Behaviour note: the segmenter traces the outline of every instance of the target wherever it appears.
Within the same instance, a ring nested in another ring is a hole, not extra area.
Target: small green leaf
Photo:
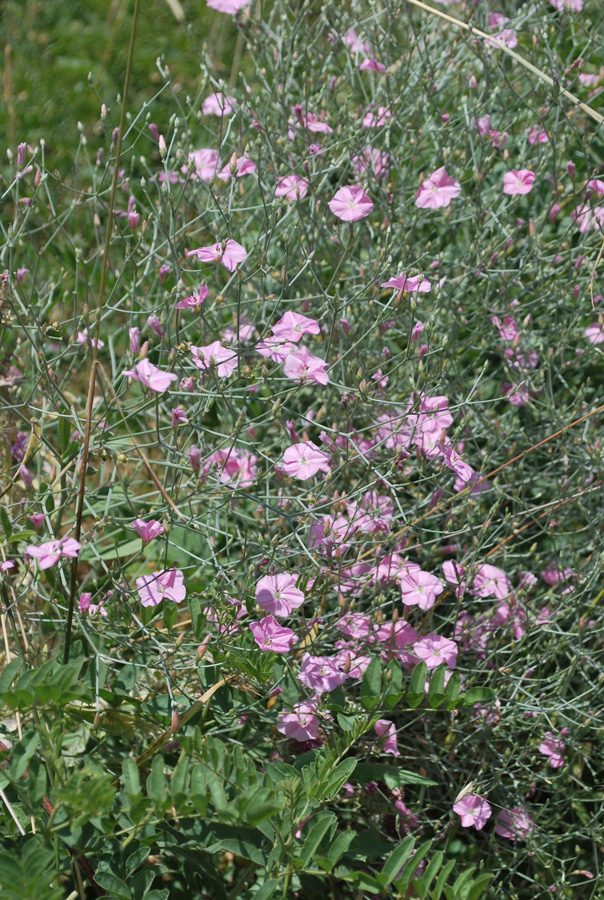
[[[404,896],[408,888],[414,875],[422,861],[432,847],[432,842],[428,841],[421,845],[411,859],[406,863],[403,875],[395,883],[396,887]]]
[[[265,881],[258,891],[254,893],[253,900],[269,900],[274,894],[280,883],[277,879],[270,879]]]
[[[336,816],[332,813],[321,813],[313,820],[308,834],[300,851],[300,858],[304,866],[307,865],[316,852],[323,838],[327,832],[337,821]]]
[[[339,793],[344,784],[352,775],[357,765],[357,760],[351,757],[344,760],[336,766],[330,775],[326,785],[321,792],[321,797],[318,799],[326,799],[331,800]]]
[[[7,691],[19,672],[22,666],[22,661],[19,657],[15,657],[4,667],[0,676],[0,696]]]
[[[461,674],[456,670],[452,672],[445,688],[445,697],[447,709],[451,710],[458,700],[461,686]]]
[[[140,795],[141,791],[139,771],[134,760],[127,756],[123,761],[122,768],[122,780],[126,793],[132,796]]]
[[[166,780],[163,773],[163,767],[164,765],[162,756],[157,755],[153,759],[151,771],[147,779],[147,791],[149,798],[157,802],[162,802],[166,797],[167,793],[166,784]]]
[[[462,893],[462,900],[477,900],[495,877],[494,874],[485,873],[479,876],[478,877],[467,890]]]
[[[380,883],[385,887],[389,885],[395,878],[411,854],[416,840],[410,835],[397,847],[393,850],[385,864],[380,875]]]
[[[95,875],[95,879],[99,886],[110,893],[110,895],[121,900],[131,900],[132,895],[128,886],[118,877],[107,871],[97,871]]]
[[[412,709],[414,709],[421,704],[425,697],[425,685],[428,669],[425,661],[422,660],[419,664],[414,667],[410,680],[407,696],[407,702]]]
[[[346,852],[357,833],[352,830],[348,830],[339,834],[332,844],[327,854],[327,858],[332,869],[335,866],[339,860]]]
[[[432,882],[436,876],[444,858],[444,853],[438,850],[431,859],[425,872],[421,878],[414,883],[414,887],[421,900],[425,898]]]
[[[473,875],[476,870],[476,866],[472,866],[460,874],[453,886],[453,897],[457,900],[461,898],[463,889],[470,883]]]
[[[492,701],[496,698],[496,691],[490,688],[484,687],[477,687],[471,689],[464,694],[463,699],[463,706],[471,706],[477,703],[484,703]]]
[[[431,673],[428,695],[428,702],[432,709],[435,709],[443,703],[445,699],[444,685],[445,681],[446,667],[444,663]]]
[[[454,859],[447,862],[440,873],[434,889],[430,894],[431,900],[439,900],[446,885],[451,872],[455,866],[455,859]]]

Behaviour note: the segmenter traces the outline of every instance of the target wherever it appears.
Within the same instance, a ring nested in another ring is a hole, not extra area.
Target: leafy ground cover
[[[5,93],[0,304],[1,549],[0,887],[9,900],[109,897],[137,900],[400,897],[455,900],[600,896],[603,888],[602,617],[602,288],[604,201],[602,114],[604,11],[596,0],[548,0],[520,3],[257,2],[155,3],[151,12],[135,3],[6,6]],[[41,82],[29,62],[37,43],[50,70]]]

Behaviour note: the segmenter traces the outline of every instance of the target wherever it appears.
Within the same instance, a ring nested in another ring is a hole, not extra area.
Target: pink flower
[[[173,428],[177,427],[181,424],[188,424],[189,422],[185,410],[181,407],[176,407],[172,410],[171,423]]]
[[[164,533],[164,526],[158,521],[153,519],[147,522],[139,518],[132,523],[132,526],[136,532],[142,539],[146,543],[150,542]]]
[[[599,322],[594,323],[586,329],[585,328],[584,334],[592,344],[596,345],[604,342],[604,324],[601,325]]]
[[[239,178],[255,172],[257,167],[255,163],[245,155],[238,157],[234,156],[233,160],[226,164],[218,174],[217,177],[227,182],[232,176]]]
[[[418,605],[420,609],[426,610],[430,608],[434,605],[437,596],[444,590],[444,586],[440,580],[433,575],[418,568],[410,571],[400,578],[401,591],[403,604],[408,606],[413,605]]]
[[[158,393],[162,393],[168,390],[173,381],[177,380],[177,374],[166,372],[153,365],[146,357],[136,364],[133,369],[125,370],[122,374],[140,382],[149,389]]]
[[[208,7],[220,12],[234,15],[249,4],[250,0],[206,0]]]
[[[290,616],[293,610],[303,605],[305,599],[302,591],[295,586],[297,578],[289,573],[282,573],[275,575],[263,576],[256,585],[255,594],[257,603],[265,612],[278,617]]]
[[[184,585],[184,577],[181,570],[165,570],[161,569],[152,574],[139,577],[136,581],[138,592],[142,605],[146,607],[155,607],[163,600],[179,603],[186,598],[186,589]]]
[[[302,200],[307,195],[309,183],[297,175],[291,174],[278,180],[275,190],[275,197],[284,199],[290,202],[297,200]]]
[[[482,829],[491,815],[491,808],[488,802],[482,798],[474,794],[470,794],[454,803],[453,809],[461,818],[461,825],[466,828],[475,827],[477,831]]]
[[[515,808],[501,810],[497,817],[497,823],[495,827],[495,833],[511,840],[525,840],[532,832],[535,824],[526,807],[517,807]]]
[[[370,616],[359,613],[347,613],[337,621],[336,626],[342,633],[357,640],[361,640],[369,636],[370,621]]]
[[[79,542],[72,538],[63,538],[59,540],[53,540],[45,542],[38,546],[30,545],[26,546],[26,553],[31,557],[38,559],[39,565],[41,569],[46,569],[53,566],[62,558],[77,558],[81,545]]]
[[[368,70],[378,72],[384,72],[386,68],[384,64],[373,58],[369,59],[369,58],[362,61],[359,66],[359,71],[364,71]]]
[[[138,353],[140,349],[140,330],[136,327],[129,327],[129,334],[130,350],[134,354]]]
[[[28,516],[33,525],[36,530],[40,528],[43,523],[45,519],[44,513],[35,513]]]
[[[285,341],[281,338],[273,336],[268,336],[264,341],[260,341],[256,346],[256,351],[263,357],[272,359],[275,362],[280,364],[283,363],[294,348],[294,344],[289,341]]]
[[[413,644],[413,651],[418,658],[425,660],[428,669],[436,668],[444,662],[452,669],[456,667],[456,660],[458,648],[455,642],[442,637],[435,633],[430,633]]]
[[[206,148],[202,148],[190,153],[188,159],[195,167],[195,171],[191,173],[191,178],[195,180],[199,179],[205,182],[209,182],[217,173],[222,164],[217,150]],[[183,167],[182,171],[187,172],[187,168]]]
[[[434,209],[448,207],[453,199],[459,196],[461,192],[461,187],[458,181],[448,175],[445,167],[441,167],[429,176],[422,184],[416,195],[415,205],[420,208],[425,208]]]
[[[384,753],[392,755],[396,757],[400,756],[400,752],[397,745],[396,728],[394,724],[388,720],[380,719],[374,724],[374,729],[379,738],[386,737],[382,749]]]
[[[539,129],[539,126],[535,124],[532,128],[527,128],[525,131],[528,137],[528,141],[531,145],[549,142],[549,138],[546,132]]]
[[[508,596],[511,590],[511,586],[508,577],[504,571],[490,564],[484,564],[477,568],[476,575],[472,586],[472,590],[475,595],[484,598],[493,596],[497,599],[503,599]]]
[[[249,626],[256,643],[262,651],[271,651],[277,653],[285,653],[289,652],[297,641],[296,633],[291,629],[279,626],[274,616],[270,615],[257,622],[252,622]]]
[[[364,117],[362,123],[364,128],[373,127],[382,127],[388,119],[392,117],[392,113],[385,107],[379,107],[377,111],[378,112],[368,111]]]
[[[205,116],[213,114],[218,116],[229,115],[234,111],[237,102],[234,98],[227,96],[220,92],[210,94],[203,102],[202,107],[202,112]]]
[[[0,562],[0,572],[9,571],[17,566],[15,560],[8,559]]]
[[[503,182],[503,193],[509,195],[521,195],[528,194],[532,189],[536,177],[533,171],[526,169],[514,170],[504,173]]]
[[[344,186],[338,190],[328,205],[331,211],[339,218],[344,221],[356,221],[369,215],[373,208],[373,203],[360,186]]]
[[[470,465],[462,461],[461,457],[455,451],[451,444],[439,443],[436,445],[443,458],[446,466],[456,473],[461,479],[465,483],[469,482],[475,473]]]
[[[313,381],[323,385],[329,383],[329,377],[326,370],[327,362],[321,358],[312,354],[305,346],[299,346],[294,349],[285,357],[283,370],[286,377],[302,383],[306,381]]]
[[[283,458],[282,468],[285,473],[300,480],[307,480],[315,475],[320,471],[330,473],[330,464],[329,457],[324,453],[311,441],[305,441],[294,444],[286,449]]]
[[[85,344],[89,345],[93,347],[96,345],[99,350],[104,346],[104,342],[100,339],[98,340],[94,337],[89,337],[88,330],[87,328],[82,332],[77,332],[76,343],[81,344]]]
[[[243,246],[232,239],[228,239],[225,244],[217,243],[213,245],[199,248],[190,251],[186,250],[186,256],[196,256],[201,260],[205,262],[213,262],[219,259],[225,268],[230,272],[234,272],[238,264],[246,259],[248,255]]]
[[[370,146],[366,146],[359,155],[352,155],[352,162],[356,175],[360,177],[364,177],[372,173],[378,179],[389,174],[392,157],[386,152]]]
[[[582,11],[583,7],[583,0],[550,0],[551,5],[557,10],[560,11],[567,9],[571,11],[578,12]]]
[[[466,585],[464,577],[464,569],[462,565],[453,560],[448,560],[443,562],[442,566],[445,579],[449,584],[456,585],[456,596],[460,599],[462,598]]]
[[[320,334],[320,328],[316,320],[291,311],[287,311],[278,322],[270,327],[274,335],[282,340],[297,343],[304,334]]]
[[[517,45],[517,36],[515,31],[511,29],[504,29],[501,33],[494,35],[492,39],[486,39],[485,43],[498,48],[499,44],[495,42],[497,41],[511,49],[515,48]]]
[[[551,732],[546,732],[546,740],[538,746],[539,752],[549,757],[549,765],[553,768],[560,768],[564,766],[565,762],[563,755],[565,748],[565,742],[560,738],[554,738]]]
[[[389,288],[393,288],[400,291],[407,292],[415,292],[426,293],[431,291],[431,284],[427,279],[422,276],[411,276],[407,277],[403,272],[402,274],[381,284],[382,287]]]
[[[79,600],[79,609],[82,613],[87,612],[91,617],[98,613],[103,617],[107,617],[107,612],[104,606],[103,602],[96,604],[91,604],[92,594],[90,593],[81,593]]]
[[[316,705],[312,702],[304,701],[295,704],[290,712],[284,712],[278,717],[277,730],[290,739],[296,740],[302,742],[316,739],[318,734],[319,722],[316,712]]]
[[[201,347],[191,346],[191,350],[195,364],[199,369],[203,371],[215,366],[218,377],[230,377],[237,367],[237,355],[234,351],[224,347],[219,341],[214,341],[212,344]]]
[[[299,680],[308,688],[318,694],[332,691],[346,680],[347,676],[345,672],[341,671],[333,657],[315,656],[305,653],[302,660],[302,664],[298,676]]]
[[[209,295],[209,290],[205,284],[200,284],[197,295],[193,294],[176,303],[174,309],[199,308],[204,301]]]

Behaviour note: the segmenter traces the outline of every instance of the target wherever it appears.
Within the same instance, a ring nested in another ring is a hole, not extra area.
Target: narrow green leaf
[[[477,687],[471,689],[464,694],[463,701],[463,706],[471,706],[478,702],[482,703],[489,702],[495,699],[496,695],[496,691],[490,688],[484,687]]]
[[[396,877],[410,855],[415,845],[415,838],[408,836],[400,845],[393,850],[383,867],[381,876],[385,876],[384,882],[380,877],[380,882],[385,886],[389,885]]]
[[[325,812],[318,815],[312,823],[309,833],[304,842],[300,851],[300,858],[304,866],[307,865],[314,855],[326,833],[337,821],[336,816],[332,813]]]
[[[444,663],[431,673],[428,695],[428,702],[432,709],[436,709],[444,702],[445,698],[444,683],[445,683],[446,667]]]
[[[460,874],[453,886],[453,895],[455,899],[461,898],[463,889],[470,881],[477,867],[473,866]]]
[[[105,871],[97,871],[95,875],[95,879],[99,886],[108,891],[110,895],[121,900],[131,900],[132,895],[130,889],[121,879],[109,872]]]
[[[151,770],[147,780],[147,792],[149,797],[156,802],[162,802],[165,798],[167,793],[166,786],[166,781],[163,772],[163,758],[157,754],[153,760]]]
[[[407,696],[407,702],[412,709],[414,709],[421,704],[425,696],[425,684],[428,670],[425,661],[422,660],[419,664],[414,667],[410,680]]]
[[[0,695],[7,691],[19,672],[22,666],[22,661],[19,657],[15,657],[4,667],[0,676]]]
[[[425,872],[420,879],[414,882],[414,887],[420,899],[422,900],[426,897],[430,887],[440,868],[445,854],[441,851],[437,851],[431,859]]]
[[[134,796],[140,795],[141,791],[139,771],[134,760],[127,756],[123,761],[122,768],[122,782],[127,795]]]
[[[451,872],[455,866],[455,861],[454,859],[447,862],[440,873],[434,889],[431,893],[431,900],[440,900],[442,894]]]
[[[329,861],[331,869],[336,865],[339,860],[346,852],[357,833],[353,830],[349,830],[339,834],[332,844],[327,854],[327,858]]]
[[[327,783],[321,792],[321,796],[317,799],[333,799],[340,791],[344,784],[352,775],[357,765],[357,760],[351,757],[344,760],[338,764],[331,774]]]
[[[194,636],[198,639],[200,639],[203,633],[205,618],[201,612],[201,607],[199,597],[195,595],[191,595],[188,600],[189,609],[190,613]]]
[[[468,888],[463,891],[461,896],[462,900],[478,900],[494,878],[494,874],[485,873],[479,876],[474,881]]]
[[[382,676],[382,663],[380,658],[374,657],[363,674],[361,685],[361,698],[367,697],[372,698],[378,698],[381,692]]]
[[[461,685],[461,675],[457,670],[453,670],[445,688],[445,698],[447,706],[447,709],[451,709],[456,703],[459,697]]]
[[[419,847],[417,851],[407,863],[403,875],[395,883],[397,889],[404,895],[406,892],[417,869],[424,858],[432,847],[432,842],[428,841]]]
[[[270,880],[264,882],[264,883],[257,892],[255,892],[253,896],[254,900],[269,900],[274,894],[280,883],[277,879],[268,879]]]

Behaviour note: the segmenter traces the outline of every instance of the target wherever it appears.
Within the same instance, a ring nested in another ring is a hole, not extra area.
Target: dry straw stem
[[[491,36],[469,24],[439,10],[433,8],[418,0],[404,0],[410,4],[440,18],[456,27],[466,31],[491,45],[496,46],[543,82],[553,88],[557,88],[560,94],[590,117],[599,125],[604,124],[604,116],[582,101],[575,95],[564,88],[550,76],[524,58],[495,37]]]

